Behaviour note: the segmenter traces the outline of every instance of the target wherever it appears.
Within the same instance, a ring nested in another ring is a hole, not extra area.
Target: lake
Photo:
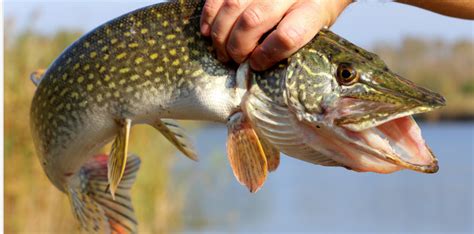
[[[394,174],[384,175],[369,173],[357,173],[341,168],[330,168],[310,164],[282,155],[280,166],[275,172],[271,173],[262,189],[255,194],[251,193],[234,179],[225,151],[226,130],[225,126],[204,128],[190,135],[195,139],[200,161],[196,163],[181,158],[177,159],[173,170],[174,178],[172,190],[183,191],[185,200],[183,230],[187,232],[209,232],[213,231],[240,232],[434,232],[473,232],[473,192],[474,122],[460,123],[443,122],[443,123],[420,123],[425,139],[439,159],[440,171],[435,174],[424,174],[405,170]]]

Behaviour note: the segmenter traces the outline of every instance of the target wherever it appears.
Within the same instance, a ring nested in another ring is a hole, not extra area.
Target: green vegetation
[[[462,40],[451,43],[447,43],[439,40],[430,40],[415,38],[406,38],[397,46],[383,44],[379,44],[375,46],[374,52],[382,57],[391,69],[406,78],[411,80],[420,85],[440,93],[447,99],[447,106],[441,109],[420,116],[430,120],[443,119],[474,119],[474,42],[467,40]]]
[[[61,32],[48,36],[41,35],[28,31],[12,37],[7,24],[5,43],[5,144],[4,160],[5,170],[5,233],[53,232],[69,233],[74,229],[70,205],[66,196],[58,191],[46,178],[36,157],[30,133],[29,120],[30,104],[35,88],[28,78],[31,72],[39,68],[45,68],[72,42],[81,35],[77,32]],[[429,118],[447,117],[452,118],[472,118],[474,114],[474,43],[469,41],[459,41],[454,43],[408,38],[398,46],[380,44],[375,47],[375,52],[381,56],[393,70],[413,81],[443,94],[448,100],[448,107],[429,114]],[[170,168],[173,163],[175,149],[150,127],[135,127],[132,132],[131,152],[139,154],[143,161],[133,193],[133,200],[139,221],[140,231],[153,233],[179,230],[181,225],[182,193],[170,192]],[[179,188],[172,191],[180,191]]]

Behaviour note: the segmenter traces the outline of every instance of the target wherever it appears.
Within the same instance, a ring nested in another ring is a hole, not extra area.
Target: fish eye
[[[358,72],[353,68],[351,64],[347,63],[340,63],[337,69],[337,78],[338,82],[342,85],[350,85],[354,83],[358,80],[359,76]]]

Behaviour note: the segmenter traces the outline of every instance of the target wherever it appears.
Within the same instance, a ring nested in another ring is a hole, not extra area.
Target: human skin
[[[351,0],[207,0],[204,6],[201,19],[201,34],[211,37],[219,60],[226,62],[233,60],[239,64],[249,58],[250,66],[255,70],[265,70],[277,62],[290,56],[313,38],[322,28],[331,26],[347,6],[354,1]],[[474,19],[474,4],[472,0],[439,0],[435,1],[427,0],[398,0],[398,2],[419,7],[449,16],[470,19]]]

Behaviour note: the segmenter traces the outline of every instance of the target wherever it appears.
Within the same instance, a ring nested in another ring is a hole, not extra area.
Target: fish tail
[[[137,233],[137,223],[130,196],[130,190],[135,180],[140,164],[140,159],[133,154],[128,157],[123,177],[117,188],[114,200],[108,189],[107,165],[108,159],[108,155],[99,155],[90,160],[82,167],[80,174],[80,188],[69,188],[68,193],[73,209],[73,213],[79,222],[81,231],[88,233]]]

